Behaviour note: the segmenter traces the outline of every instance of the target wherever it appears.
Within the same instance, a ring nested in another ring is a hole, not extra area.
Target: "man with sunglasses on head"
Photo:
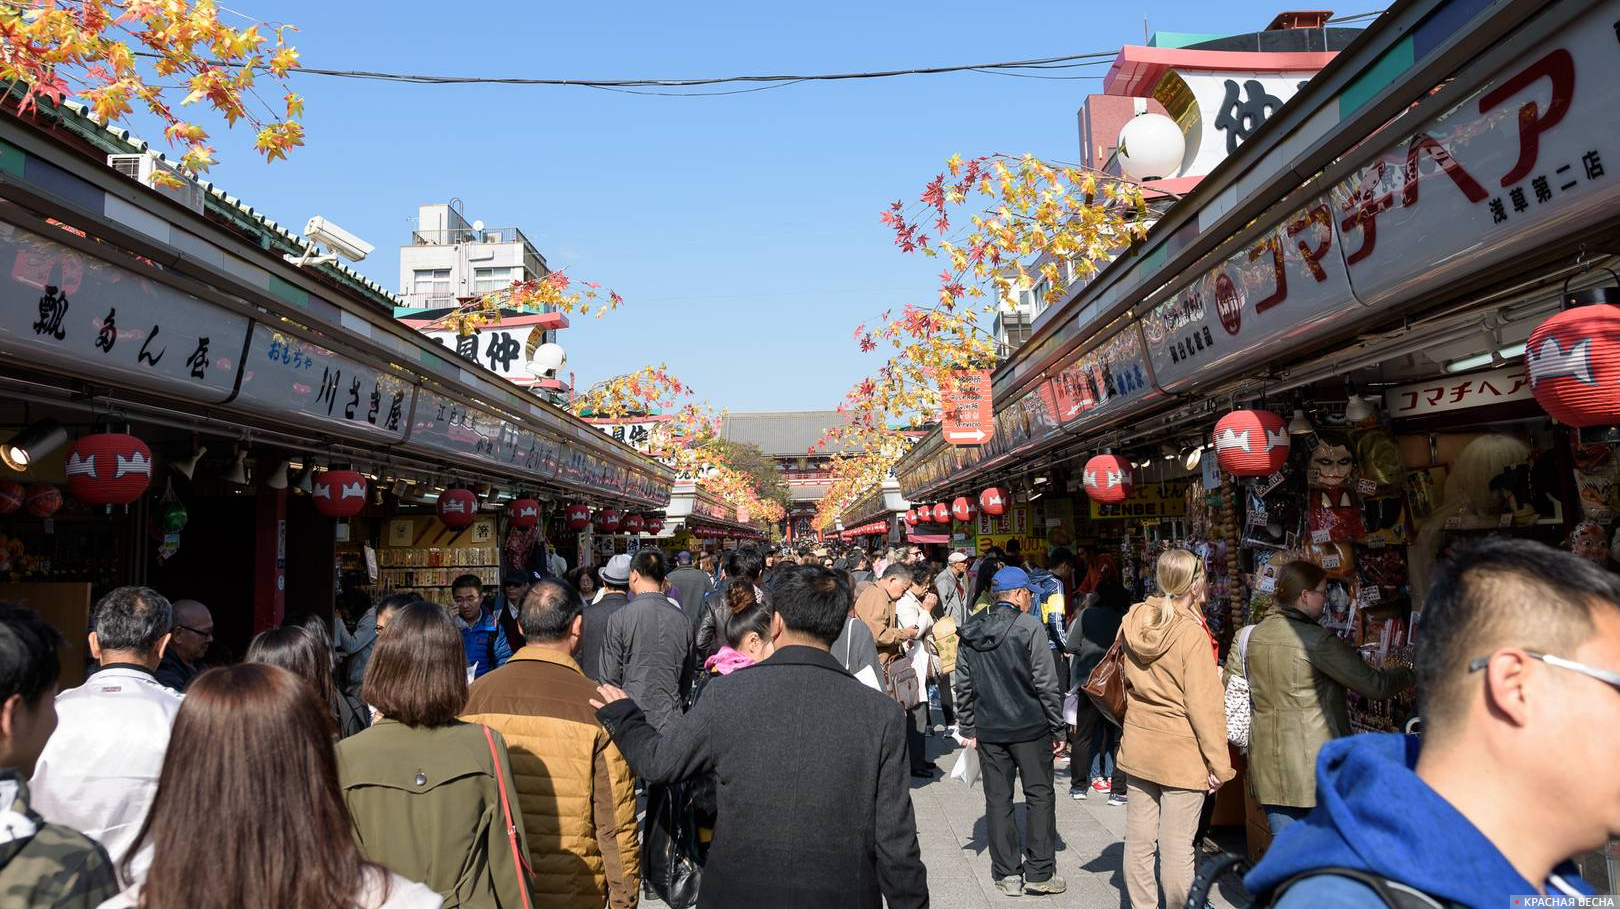
[[[1317,807],[1304,821],[1288,826],[1244,882],[1252,893],[1273,898],[1276,909],[1369,909],[1384,906],[1503,907],[1524,896],[1571,897],[1593,893],[1569,860],[1620,834],[1620,761],[1616,761],[1615,736],[1620,727],[1620,578],[1567,552],[1524,540],[1494,539],[1463,548],[1437,565],[1420,623],[1415,667],[1424,726],[1422,739],[1394,734],[1350,736],[1324,745],[1317,766]]]

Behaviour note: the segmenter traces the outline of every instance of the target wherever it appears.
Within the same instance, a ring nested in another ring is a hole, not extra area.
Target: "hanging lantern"
[[[0,514],[11,514],[23,507],[26,497],[26,491],[23,485],[15,481],[0,481]]]
[[[540,512],[540,506],[537,500],[530,498],[519,498],[512,501],[507,507],[509,522],[513,528],[525,530],[532,528],[538,523]]]
[[[1090,458],[1083,470],[1083,485],[1088,495],[1095,501],[1105,504],[1121,504],[1129,498],[1133,489],[1133,469],[1130,461],[1122,456],[1111,454],[1104,454]]]
[[[932,509],[932,518],[934,522],[942,524],[949,523],[951,516],[951,511],[950,506],[942,502],[934,505]]]
[[[639,514],[630,514],[623,519],[622,524],[623,531],[632,535],[638,535],[645,529],[645,518]]]
[[[662,531],[664,524],[663,520],[656,516],[646,516],[645,521],[644,530],[647,534],[656,536]]]
[[[1533,394],[1544,410],[1563,424],[1575,427],[1620,425],[1620,306],[1600,302],[1570,308],[1545,320],[1532,331],[1526,346],[1526,367]]]
[[[445,489],[437,501],[437,513],[442,523],[451,528],[458,529],[464,528],[472,524],[477,514],[478,504],[476,495],[472,490],[461,488]]]
[[[311,497],[316,510],[323,515],[332,518],[347,518],[356,515],[366,506],[367,479],[359,472],[349,469],[321,470],[313,480]]]
[[[979,507],[968,497],[962,496],[956,498],[951,505],[951,513],[956,521],[965,523],[974,520]]]
[[[621,530],[623,519],[622,514],[619,510],[611,508],[604,508],[597,512],[594,523],[597,530],[609,533],[615,533]]]
[[[53,486],[48,484],[35,484],[27,488],[25,499],[25,507],[30,514],[38,518],[50,518],[59,510],[63,502],[61,492]]]
[[[65,468],[68,492],[87,505],[126,505],[139,499],[149,487],[151,479],[151,454],[147,445],[135,436],[119,432],[102,432],[81,437],[68,451]]]
[[[902,515],[903,522],[909,527],[915,526],[917,522],[916,516],[914,510],[909,510]]]
[[[991,487],[982,491],[979,497],[979,506],[985,514],[994,516],[1004,515],[1011,500],[1010,492],[1005,487]]]
[[[1277,413],[1264,410],[1236,410],[1224,416],[1216,423],[1213,440],[1221,469],[1235,476],[1269,476],[1281,469],[1289,457],[1291,443],[1287,420]]]
[[[591,525],[591,517],[589,507],[583,504],[577,503],[568,506],[564,514],[564,523],[568,530],[575,531],[582,531]]]

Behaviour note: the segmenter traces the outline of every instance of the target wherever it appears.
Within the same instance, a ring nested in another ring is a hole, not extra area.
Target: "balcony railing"
[[[538,261],[539,268],[528,266],[535,273],[543,273],[548,267],[543,256],[519,228],[512,227],[496,227],[479,229],[467,228],[412,232],[412,246],[438,246],[464,244],[522,244],[526,251]]]

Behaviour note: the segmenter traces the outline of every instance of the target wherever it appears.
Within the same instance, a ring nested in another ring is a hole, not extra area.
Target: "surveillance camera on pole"
[[[362,261],[374,250],[374,246],[322,217],[316,216],[307,221],[303,234],[310,243],[303,255],[284,254],[284,259],[296,265],[335,263],[339,256],[354,262]],[[318,251],[321,244],[330,249],[332,253],[321,255]]]

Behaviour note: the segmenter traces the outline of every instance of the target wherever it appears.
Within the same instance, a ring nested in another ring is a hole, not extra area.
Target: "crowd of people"
[[[1457,551],[1438,566],[1427,599],[1415,670],[1376,670],[1319,622],[1325,603],[1322,569],[1301,561],[1281,568],[1275,613],[1237,633],[1225,660],[1204,619],[1207,585],[1198,556],[1172,549],[1157,560],[1150,597],[1133,597],[1112,556],[1066,549],[925,554],[921,549],[732,549],[721,555],[646,549],[547,578],[512,573],[487,595],[474,575],[456,579],[449,610],[407,593],[386,595],[347,622],[311,615],[257,635],[240,664],[206,667],[214,620],[207,606],[140,587],[117,588],[96,602],[86,645],[95,667],[82,686],[59,691],[58,633],[26,607],[0,604],[0,905],[151,909],[505,907],[628,909],[641,901],[645,878],[703,907],[928,907],[930,898],[910,794],[939,775],[926,747],[931,734],[978,755],[994,888],[1009,896],[1062,894],[1056,816],[1060,774],[1074,799],[1104,796],[1125,809],[1124,892],[1131,909],[1184,906],[1214,794],[1235,777],[1231,687],[1245,693],[1247,779],[1277,839],[1244,881],[1252,894],[1286,909],[1427,905],[1497,907],[1510,895],[1590,893],[1568,860],[1620,832],[1620,767],[1613,759],[1613,730],[1620,729],[1620,579],[1574,556],[1530,542],[1500,540]],[[1349,735],[1346,692],[1379,699],[1417,685],[1423,736]],[[1081,690],[1118,640],[1124,715]],[[675,792],[695,836],[657,829]],[[680,844],[679,854],[642,848],[649,838]],[[1021,835],[1013,799],[1021,789],[1026,815]]]

